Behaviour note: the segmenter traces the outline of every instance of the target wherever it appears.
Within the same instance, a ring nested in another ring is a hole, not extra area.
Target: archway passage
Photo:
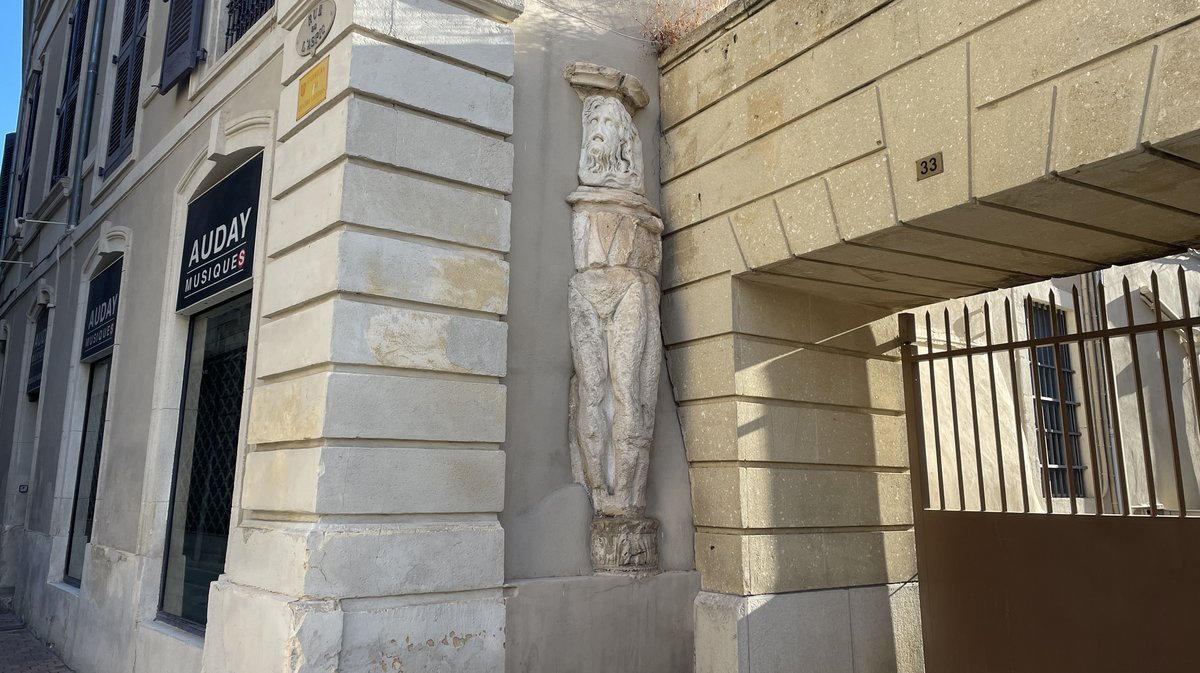
[[[663,58],[664,333],[691,466],[697,557],[703,591],[697,602],[697,670],[786,670],[797,648],[863,670],[919,670],[922,657],[913,584],[917,571],[895,311],[1176,252],[1200,242],[1200,10],[1194,3],[1028,1],[970,3],[862,0],[827,9],[825,3],[741,2]]]

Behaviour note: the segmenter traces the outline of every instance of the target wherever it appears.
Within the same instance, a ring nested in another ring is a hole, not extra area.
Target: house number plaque
[[[934,154],[920,159],[916,161],[917,181],[919,181],[940,174],[944,171],[944,165],[942,152],[938,152]]]
[[[332,28],[337,6],[333,0],[323,0],[317,4],[313,8],[302,21],[299,27],[296,45],[297,51],[300,56],[307,56],[315,51],[328,36]]]

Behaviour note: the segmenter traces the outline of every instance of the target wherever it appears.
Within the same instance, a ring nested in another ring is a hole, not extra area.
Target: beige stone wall
[[[1200,7],[1192,2],[1034,0],[797,2],[748,0],[734,5],[661,57],[664,242],[664,333],[692,474],[698,565],[705,591],[754,595],[902,582],[915,574],[903,402],[895,349],[894,310],[1170,253],[1200,241],[1200,173],[1195,170],[1199,129]],[[749,608],[746,602],[697,610],[698,633]],[[877,604],[875,616],[894,625],[918,619],[911,604],[889,614]],[[920,160],[935,155],[943,170],[920,180]],[[892,669],[910,651],[894,629]],[[698,639],[698,661],[717,659]],[[867,637],[855,641],[847,660],[857,657]]]

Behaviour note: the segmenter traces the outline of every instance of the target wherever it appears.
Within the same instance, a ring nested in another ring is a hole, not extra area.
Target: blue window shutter
[[[200,43],[202,30],[203,11],[205,0],[170,0],[159,91],[163,95],[189,74],[203,57]]]
[[[67,54],[67,66],[62,96],[59,107],[52,171],[52,181],[67,175],[69,168],[79,87],[82,71],[82,61],[90,0],[77,0],[75,10],[71,20],[72,26]]]
[[[116,66],[105,165],[100,172],[102,176],[116,167],[119,162],[129,155],[132,147],[137,115],[149,4],[148,0],[126,0],[121,24],[120,43],[114,62]]]

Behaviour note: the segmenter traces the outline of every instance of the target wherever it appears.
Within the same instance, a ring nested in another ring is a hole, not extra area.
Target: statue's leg
[[[573,379],[574,405],[569,405],[572,414],[570,426],[575,433],[574,443],[579,453],[578,460],[595,507],[599,510],[600,502],[607,500],[608,490],[604,469],[604,449],[609,443],[609,424],[605,409],[608,386],[608,356],[603,323],[592,305],[580,290],[581,278],[577,276],[570,280],[568,298],[572,354],[575,373]]]
[[[659,338],[657,327],[657,297],[650,292],[646,280],[639,279],[629,284],[617,308],[609,330],[610,375],[613,381],[613,412],[614,490],[620,499],[620,511],[614,513],[623,516],[640,516],[644,507],[645,476],[653,434],[653,423],[657,390],[646,390],[644,373],[648,343]],[[653,319],[648,313],[653,310]],[[652,325],[656,328],[650,333]]]

